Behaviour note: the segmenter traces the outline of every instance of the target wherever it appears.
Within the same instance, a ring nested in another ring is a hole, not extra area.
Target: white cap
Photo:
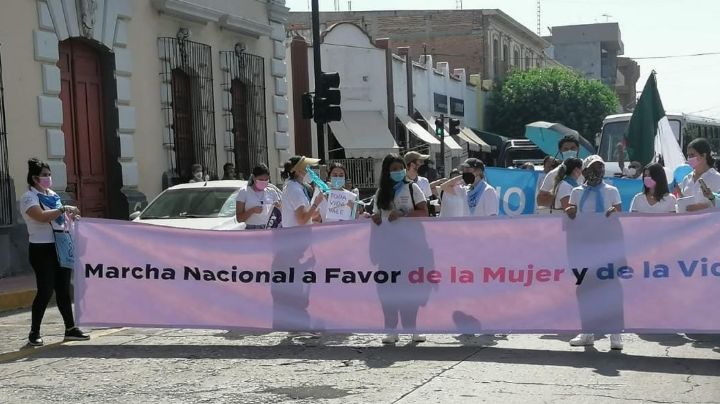
[[[592,155],[588,157],[583,161],[582,170],[584,170],[588,168],[593,164],[598,163],[600,163],[604,165],[604,162],[602,158],[598,155]]]

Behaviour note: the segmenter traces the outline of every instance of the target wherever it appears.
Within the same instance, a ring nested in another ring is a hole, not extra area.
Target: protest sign
[[[327,200],[327,211],[326,218],[333,221],[351,220],[352,209],[348,202],[356,200],[356,195],[350,191],[340,190],[332,190],[328,193]]]

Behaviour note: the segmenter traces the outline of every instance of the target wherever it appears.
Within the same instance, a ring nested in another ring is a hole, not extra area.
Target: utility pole
[[[312,27],[313,45],[315,88],[315,98],[323,98],[323,94],[320,94],[322,87],[320,84],[322,73],[320,46],[320,33],[319,10],[319,0],[312,0]],[[317,122],[317,132],[318,158],[324,161],[325,154],[324,123],[320,122]]]
[[[540,36],[541,34],[541,0],[537,0],[537,35]]]

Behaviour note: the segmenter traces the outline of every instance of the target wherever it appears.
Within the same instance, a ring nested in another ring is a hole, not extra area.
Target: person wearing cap
[[[300,226],[312,224],[313,218],[318,217],[319,213],[319,205],[324,201],[324,195],[320,192],[313,196],[313,190],[311,186],[311,176],[306,172],[306,168],[314,166],[318,164],[320,160],[301,156],[294,156],[287,161],[284,166],[283,176],[286,180],[286,182],[281,199],[283,203],[281,208],[282,220],[281,224],[283,228]]]
[[[552,205],[554,201],[554,197],[552,193],[559,167],[559,165],[546,174],[541,185],[536,198],[537,207],[540,212],[545,213],[552,213],[552,210],[549,209]],[[580,142],[576,135],[566,135],[558,142],[559,158],[562,162],[570,158],[577,158],[579,155]],[[584,182],[581,177],[579,182],[582,183]]]
[[[418,170],[424,165],[425,161],[429,159],[430,155],[424,155],[415,151],[410,151],[403,156],[407,170],[407,178],[418,185],[425,196],[426,199],[431,197],[433,195],[429,180],[425,177],[419,175]]]
[[[608,184],[603,180],[605,172],[605,165],[603,159],[597,155],[588,156],[583,162],[582,169],[586,184],[574,188],[570,195],[569,206],[564,210],[570,219],[575,219],[578,213],[583,214],[603,214],[608,217],[615,212],[621,212],[622,208],[620,194],[617,188]],[[571,346],[594,346],[594,333],[581,333],[569,342]],[[610,334],[611,350],[622,350],[623,346],[621,334]]]
[[[463,172],[462,176],[451,179],[444,183],[441,187],[443,193],[451,195],[458,195],[462,197],[465,203],[462,216],[496,216],[499,212],[499,198],[496,190],[485,181],[485,166],[483,162],[476,158],[468,158],[462,165]],[[463,182],[466,186],[461,186]]]

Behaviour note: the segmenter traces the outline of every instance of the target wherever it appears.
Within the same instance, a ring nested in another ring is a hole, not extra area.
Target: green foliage
[[[491,95],[491,100],[488,111],[491,123],[491,131],[506,136],[517,138],[524,137],[525,125],[537,121],[557,122],[576,130],[594,145],[594,136],[600,129],[605,116],[616,113],[619,102],[614,92],[598,80],[587,80],[575,72],[561,68],[552,68],[511,72],[502,83],[496,86]]]

